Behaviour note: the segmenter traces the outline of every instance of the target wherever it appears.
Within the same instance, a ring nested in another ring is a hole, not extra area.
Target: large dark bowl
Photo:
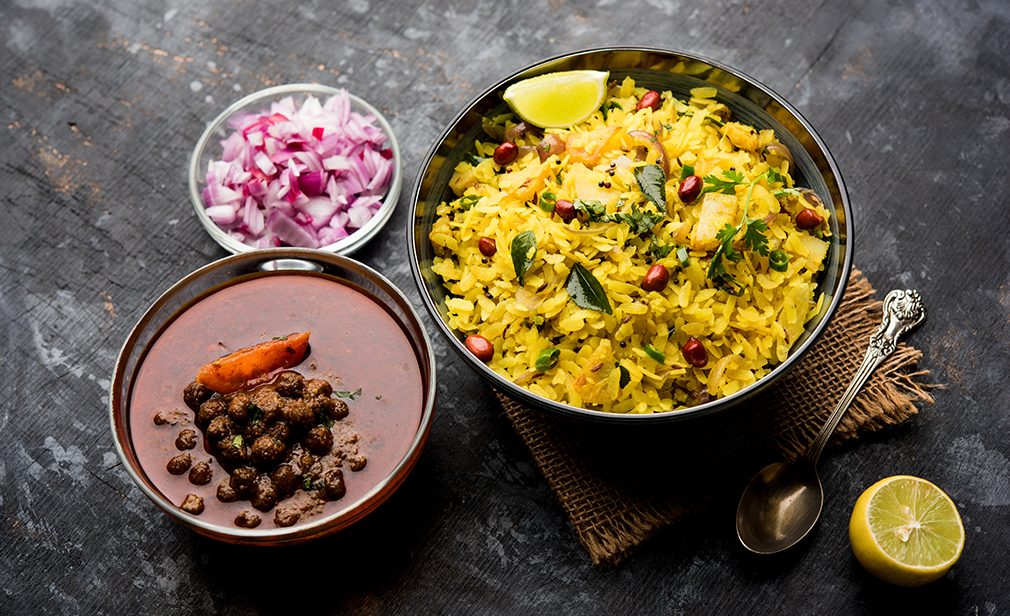
[[[798,111],[768,87],[741,72],[714,61],[688,53],[641,47],[612,47],[575,52],[544,60],[502,79],[476,97],[449,123],[425,158],[414,187],[410,213],[413,224],[408,227],[408,244],[413,274],[423,300],[439,329],[463,359],[498,390],[534,407],[564,416],[625,424],[651,424],[694,418],[740,405],[790,370],[823,332],[841,300],[849,276],[853,243],[851,209],[837,165],[819,136]],[[683,410],[651,414],[618,414],[586,409],[546,399],[508,381],[475,358],[464,346],[461,335],[447,325],[444,300],[447,292],[431,269],[434,251],[428,238],[439,202],[454,199],[448,186],[453,169],[482,134],[481,117],[508,111],[501,95],[510,84],[543,73],[581,69],[609,70],[612,78],[633,77],[638,85],[672,93],[681,98],[690,98],[689,89],[709,85],[718,89],[718,100],[732,109],[734,119],[760,128],[771,128],[794,155],[796,185],[811,187],[835,214],[830,221],[832,236],[825,269],[820,276],[819,289],[826,295],[821,312],[809,322],[803,335],[797,339],[787,359],[759,381],[733,395]]]

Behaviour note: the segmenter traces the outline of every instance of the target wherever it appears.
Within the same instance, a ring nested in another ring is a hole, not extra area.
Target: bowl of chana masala
[[[409,473],[426,440],[433,408],[434,363],[425,333],[407,300],[379,274],[347,258],[298,249],[254,251],[218,261],[188,276],[167,291],[140,320],[120,354],[110,400],[112,420],[119,451],[133,479],[162,510],[202,534],[227,541],[256,544],[289,543],[325,535],[350,525],[384,502]]]

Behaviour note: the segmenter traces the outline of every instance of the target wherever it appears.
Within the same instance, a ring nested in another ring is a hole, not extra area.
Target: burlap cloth
[[[794,457],[812,440],[862,360],[869,335],[880,323],[882,302],[876,299],[873,287],[859,271],[853,270],[847,291],[828,329],[797,365],[757,399],[717,415],[663,426],[614,426],[592,424],[557,418],[527,407],[499,393],[500,402],[568,516],[578,538],[595,564],[615,564],[657,531],[716,505],[729,511],[750,474],[773,460]],[[922,352],[903,344],[875,373],[839,425],[832,440],[834,444],[904,422],[917,412],[916,403],[932,403],[931,385],[921,382],[928,371],[915,369]]]

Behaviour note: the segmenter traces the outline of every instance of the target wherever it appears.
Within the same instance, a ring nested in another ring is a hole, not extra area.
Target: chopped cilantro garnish
[[[577,212],[585,214],[586,218],[591,222],[608,222],[609,220],[604,204],[597,200],[584,201],[580,199],[576,199],[573,204],[574,207]]]
[[[649,252],[655,259],[662,259],[667,257],[677,246],[673,244],[662,245],[653,240],[650,245]]]
[[[703,194],[712,192],[716,192],[729,195],[734,194],[736,186],[747,182],[741,172],[732,169],[723,172],[721,177],[711,174],[703,178],[704,182]]]
[[[749,219],[747,215],[754,187],[761,179],[766,178],[766,174],[762,174],[749,183],[740,224],[736,226],[727,223],[716,235],[720,243],[710,263],[707,276],[711,280],[719,287],[734,295],[740,295],[744,289],[741,284],[726,270],[724,260],[735,262],[742,260],[742,254],[732,247],[735,237],[742,231],[745,248],[766,256],[768,255],[768,240],[765,232],[768,228],[767,223],[760,219]]]
[[[362,392],[362,388],[359,387],[358,389],[353,391],[345,390],[338,390],[334,392],[334,395],[339,398],[346,398],[352,400],[356,400],[360,396]]]

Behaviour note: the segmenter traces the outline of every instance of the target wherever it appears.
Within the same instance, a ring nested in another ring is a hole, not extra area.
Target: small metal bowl
[[[109,408],[111,426],[117,450],[124,467],[138,487],[167,515],[200,534],[225,542],[255,545],[277,545],[299,543],[344,529],[367,515],[392,495],[413,469],[427,440],[433,418],[436,391],[435,360],[427,334],[409,301],[390,281],[370,268],[348,258],[308,249],[265,249],[227,257],[205,266],[184,277],[160,296],[142,316],[126,340],[118,356],[110,389]],[[161,492],[149,475],[156,470],[143,468],[132,438],[130,401],[135,381],[149,349],[173,319],[203,297],[237,279],[272,272],[307,272],[323,273],[343,284],[365,291],[398,323],[414,351],[421,377],[423,408],[419,409],[419,421],[406,452],[385,476],[356,500],[345,503],[337,510],[285,528],[260,528],[248,529],[214,523],[183,511]]]
[[[218,157],[221,151],[220,141],[229,135],[228,119],[239,113],[257,113],[269,108],[270,104],[292,95],[300,105],[307,96],[328,97],[337,94],[340,89],[318,84],[301,83],[271,87],[253,93],[235,102],[218,115],[207,127],[199,139],[190,157],[189,172],[189,190],[191,202],[199,219],[210,236],[225,249],[234,254],[251,251],[258,248],[243,243],[223,230],[207,215],[201,192],[206,183],[205,176],[208,162]],[[393,174],[380,208],[364,226],[339,241],[319,248],[324,251],[346,256],[355,252],[376,235],[388,221],[397,205],[402,185],[402,166],[400,149],[395,135],[389,123],[379,111],[362,99],[349,93],[352,109],[366,115],[374,115],[376,123],[388,138],[388,146],[393,152],[394,167]]]
[[[543,60],[500,80],[473,99],[453,118],[428,152],[414,186],[407,237],[411,267],[423,301],[440,331],[468,365],[490,382],[493,387],[526,404],[560,416],[628,425],[665,423],[695,418],[734,407],[755,395],[791,369],[825,330],[844,293],[850,272],[853,243],[852,211],[836,163],[819,136],[797,110],[765,85],[735,69],[694,54],[654,48],[630,47],[608,47],[570,53]],[[464,346],[462,336],[448,326],[445,303],[447,293],[438,276],[432,272],[433,249],[429,239],[437,205],[452,198],[448,184],[454,168],[482,134],[481,119],[510,111],[501,96],[510,84],[544,73],[582,69],[609,71],[613,80],[631,75],[638,85],[661,91],[668,90],[680,98],[690,98],[689,89],[706,85],[718,89],[717,98],[732,110],[734,119],[761,128],[771,128],[794,155],[797,173],[793,174],[798,185],[811,187],[834,214],[830,221],[832,236],[825,269],[820,275],[819,288],[826,300],[820,313],[808,323],[803,335],[796,340],[788,358],[756,383],[730,396],[682,410],[649,414],[618,414],[582,408],[547,399],[509,381],[478,360]]]

